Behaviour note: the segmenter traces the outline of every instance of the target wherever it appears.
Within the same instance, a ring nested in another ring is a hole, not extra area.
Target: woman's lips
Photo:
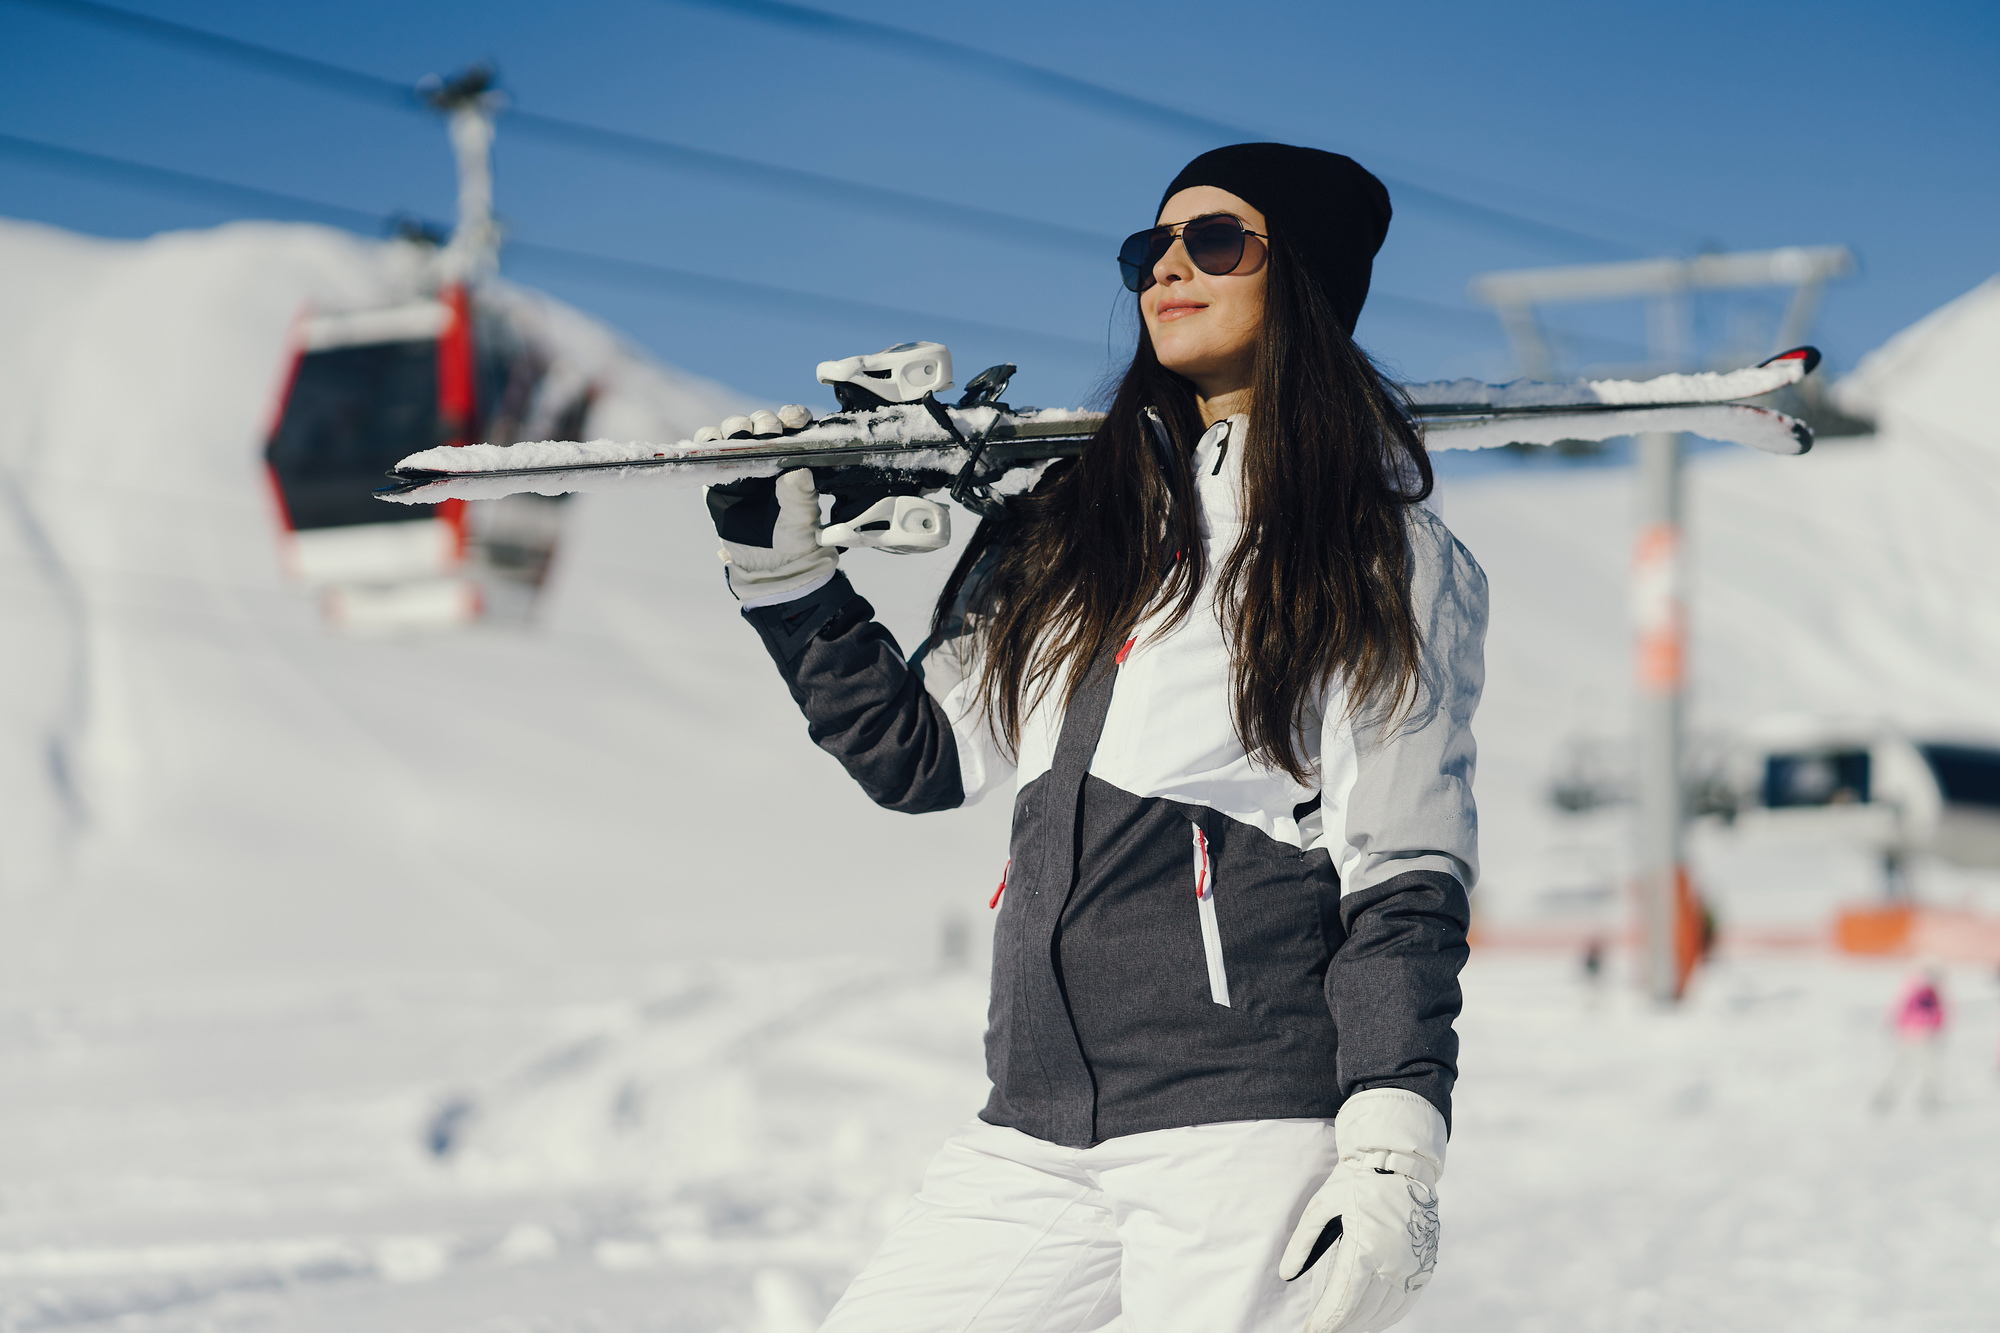
[[[1206,308],[1206,304],[1186,301],[1169,301],[1160,303],[1156,310],[1156,318],[1162,321],[1172,320]]]

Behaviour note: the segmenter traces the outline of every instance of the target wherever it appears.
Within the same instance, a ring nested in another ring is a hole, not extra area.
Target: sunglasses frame
[[[1246,247],[1243,238],[1254,236],[1269,243],[1269,235],[1251,231],[1241,218],[1226,212],[1216,212],[1199,216],[1177,224],[1163,224],[1131,234],[1121,245],[1118,258],[1124,284],[1130,292],[1142,293],[1153,284],[1152,271],[1178,240],[1187,249],[1184,234],[1188,228],[1219,219],[1225,219],[1235,224],[1238,242],[1235,258],[1226,269],[1212,270],[1198,260],[1188,248],[1189,261],[1200,271],[1210,276],[1224,276],[1233,272],[1241,265]],[[1150,260],[1142,266],[1124,257],[1142,239],[1147,241]],[[1164,233],[1168,243],[1154,252],[1155,240]]]

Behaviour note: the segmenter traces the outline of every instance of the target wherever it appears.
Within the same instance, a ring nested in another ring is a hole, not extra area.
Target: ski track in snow
[[[399,993],[216,996],[201,1004],[8,1013],[3,1048],[11,1086],[0,1124],[0,1328],[499,1330],[810,1330],[901,1206],[935,1144],[982,1102],[983,981],[970,970],[916,975],[861,961],[673,968],[633,1000],[524,995],[486,984]],[[1944,1108],[1867,1109],[1891,1055],[1881,1021],[1901,968],[1769,955],[1724,959],[1677,1014],[1644,1007],[1614,967],[1598,991],[1583,985],[1564,956],[1479,953],[1470,970],[1439,1277],[1407,1325],[1415,1333],[1449,1330],[1963,1330],[1986,1329],[2000,1294],[2000,1168],[1990,1144],[2000,1099],[1992,1062],[2000,1021],[1992,979],[1970,968],[1953,973]],[[449,1107],[455,1140],[441,1157],[427,1147]]]

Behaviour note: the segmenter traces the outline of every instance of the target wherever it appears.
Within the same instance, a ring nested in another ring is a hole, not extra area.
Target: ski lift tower
[[[1682,438],[1678,433],[1651,433],[1638,436],[1639,523],[1631,575],[1638,705],[1635,875],[1641,928],[1643,985],[1651,997],[1664,1004],[1677,1001],[1698,958],[1702,930],[1685,866],[1686,806],[1681,767],[1685,680],[1685,598],[1681,558]],[[1524,373],[1539,380],[1553,377],[1552,357],[1535,312],[1540,305],[1638,299],[1648,302],[1649,352],[1664,371],[1688,371],[1692,357],[1688,297],[1697,290],[1791,287],[1794,293],[1775,340],[1774,352],[1804,343],[1827,281],[1854,271],[1854,255],[1844,246],[1818,246],[1492,273],[1473,278],[1468,294],[1496,310]]]
[[[415,288],[388,302],[357,308],[301,311],[265,450],[287,570],[297,582],[319,593],[329,622],[349,632],[380,633],[457,628],[479,621],[526,625],[546,576],[561,530],[559,501],[541,496],[504,497],[472,508],[460,497],[394,514],[372,499],[386,469],[414,449],[579,434],[595,390],[527,303],[493,283],[502,231],[494,220],[493,121],[504,104],[491,67],[476,66],[448,78],[432,76],[417,86],[422,99],[446,118],[457,166],[458,218],[448,242],[426,250]]]
[[[501,232],[493,216],[493,180],[491,152],[495,135],[494,118],[505,105],[505,95],[498,90],[496,72],[490,65],[476,64],[448,79],[430,75],[418,85],[418,92],[429,106],[445,115],[456,162],[458,181],[457,224],[440,257],[442,283],[447,287],[460,286],[490,274],[496,268]]]

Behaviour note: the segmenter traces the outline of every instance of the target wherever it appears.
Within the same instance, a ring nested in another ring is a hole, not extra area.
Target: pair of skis
[[[907,496],[945,491],[979,509],[998,503],[997,496],[1032,483],[1035,465],[1080,453],[1102,422],[1102,414],[1066,409],[1014,410],[997,401],[1015,367],[1002,365],[981,373],[955,408],[937,401],[935,387],[950,387],[950,354],[938,344],[916,343],[819,367],[847,410],[793,430],[772,417],[757,434],[747,424],[730,438],[688,440],[675,444],[549,441],[436,448],[406,457],[389,474],[394,484],[376,492],[385,501],[420,504],[530,492],[548,495],[657,483],[714,484],[805,467],[815,469],[821,491],[885,485]],[[1644,432],[1682,432],[1786,455],[1804,453],[1813,444],[1810,428],[1790,416],[1742,401],[1798,384],[1820,362],[1817,350],[1802,346],[1740,371],[1652,378],[1492,385],[1470,380],[1404,385],[1432,451],[1609,439]],[[900,384],[915,396],[894,402]]]

